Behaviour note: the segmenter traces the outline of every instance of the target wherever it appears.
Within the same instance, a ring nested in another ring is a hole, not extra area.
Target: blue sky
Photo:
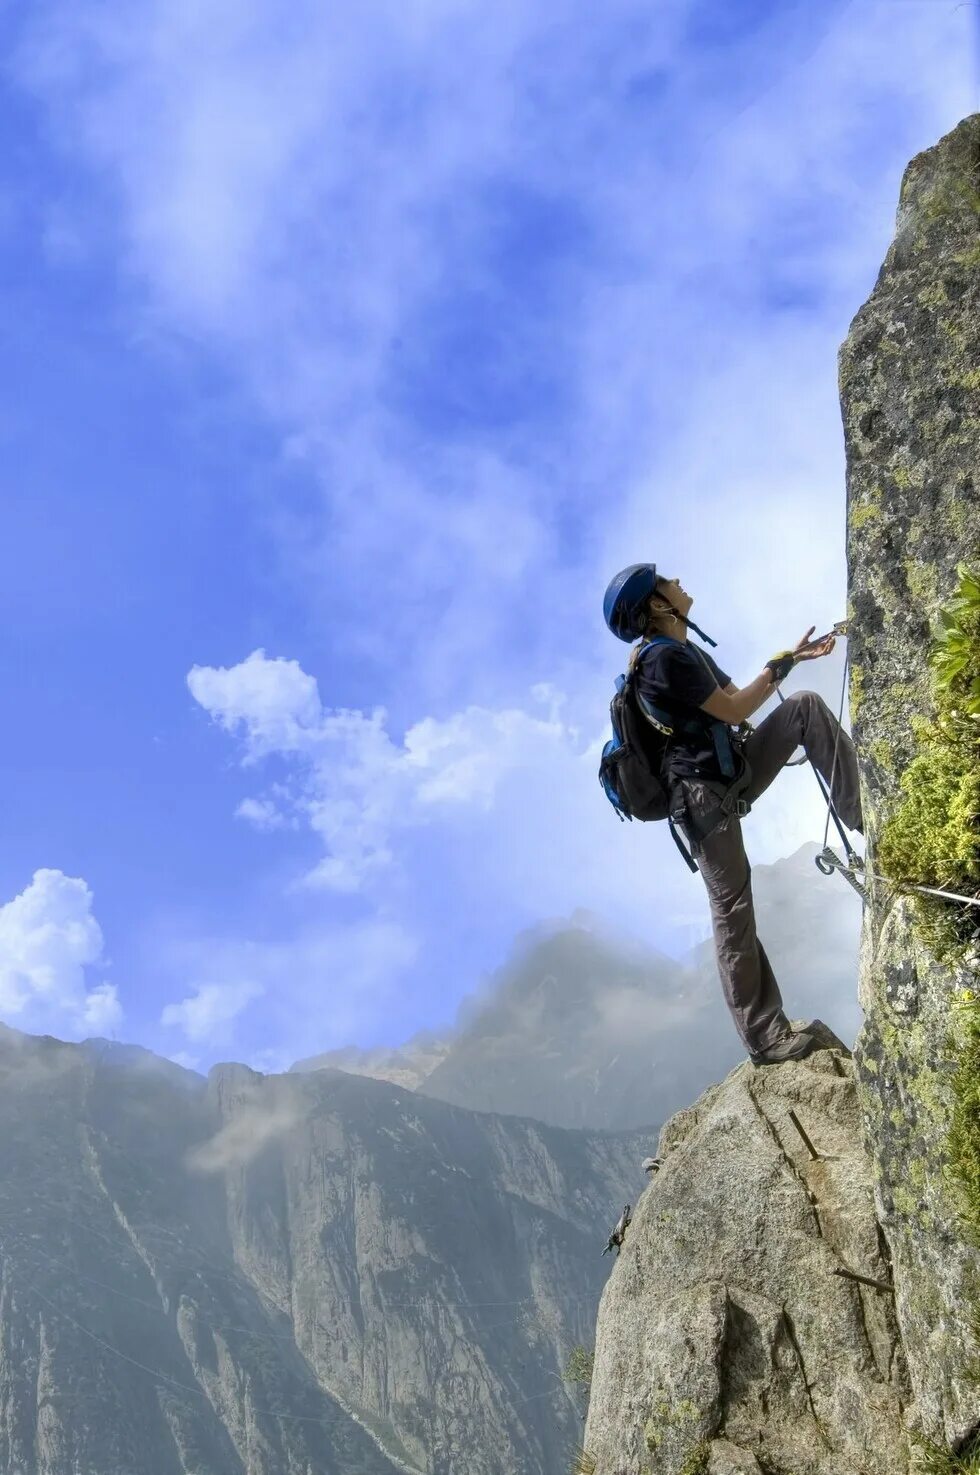
[[[597,13],[573,4],[378,3],[345,8],[208,0],[77,5],[39,0],[6,12],[0,246],[3,257],[5,530],[0,546],[5,844],[0,852],[0,1017],[21,1028],[130,1038],[200,1066],[233,1056],[270,1069],[340,1042],[384,1042],[447,1020],[527,925],[585,908],[622,933],[676,953],[705,932],[705,900],[658,828],[617,825],[594,780],[609,688],[624,653],[600,622],[601,591],[617,567],[647,555],[682,576],[735,681],[749,681],[768,654],[844,613],[843,458],[836,397],[835,350],[872,283],[889,239],[903,165],[977,105],[974,9],[940,0],[612,2]],[[823,833],[813,780],[790,771],[746,824],[751,855],[768,861]],[[836,700],[838,654],[805,676]]]

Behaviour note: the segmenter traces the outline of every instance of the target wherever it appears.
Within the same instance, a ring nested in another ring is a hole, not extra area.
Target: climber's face
[[[693,605],[694,601],[692,596],[685,591],[679,578],[672,578],[658,577],[656,593],[654,600],[653,607],[656,611],[658,600],[663,601],[675,610],[681,614],[686,615]]]

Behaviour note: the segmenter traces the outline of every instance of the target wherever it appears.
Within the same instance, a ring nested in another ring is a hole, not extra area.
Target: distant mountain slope
[[[297,1061],[290,1069],[299,1072],[331,1068],[386,1081],[410,1090],[417,1089],[448,1053],[451,1047],[450,1040],[422,1031],[399,1047],[383,1047],[363,1049],[356,1046],[342,1047]]]
[[[578,1413],[558,1374],[572,1345],[588,1340],[607,1263],[598,1253],[623,1200],[634,1196],[647,1136],[573,1134],[519,1119],[477,1115],[377,1082],[332,1071],[264,1078],[240,1066],[218,1066],[206,1081],[143,1052],[96,1044],[72,1046],[2,1030],[0,1043],[0,1470],[36,1475],[389,1475],[400,1469],[434,1475],[544,1475],[562,1466],[580,1431]]]
[[[716,1000],[697,997],[695,976],[674,961],[652,953],[634,957],[616,949],[585,928],[569,928],[533,942],[498,976],[494,988],[453,1042],[449,1054],[422,1083],[422,1092],[479,1110],[509,1111],[568,1126],[660,1125],[676,1098],[687,1099],[692,1072],[703,1071],[709,1080],[730,1068],[736,1058],[733,1043],[718,1026]]]

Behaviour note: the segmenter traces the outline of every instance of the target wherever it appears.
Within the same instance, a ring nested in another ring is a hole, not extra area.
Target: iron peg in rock
[[[812,1160],[819,1160],[823,1156],[816,1148],[808,1135],[795,1111],[790,1109],[788,1113],[790,1121],[791,1121],[805,1145]]]
[[[869,1286],[877,1290],[894,1295],[896,1290],[892,1283],[875,1279],[853,1271],[845,1267],[839,1267],[832,1270],[832,1274],[838,1277]]]

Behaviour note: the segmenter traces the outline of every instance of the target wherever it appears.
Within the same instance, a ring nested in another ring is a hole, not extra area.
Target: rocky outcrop
[[[852,656],[851,717],[860,758],[870,853],[898,801],[899,778],[917,751],[912,719],[930,719],[933,711],[927,653],[936,616],[955,588],[957,561],[980,562],[980,497],[976,484],[980,462],[980,122],[977,115],[910,163],[902,184],[896,235],[870,299],[857,315],[841,352],[840,375],[848,467],[848,553]],[[945,1164],[956,1048],[951,1036],[952,1004],[958,988],[977,984],[973,969],[939,966],[915,924],[913,904],[882,877],[872,875],[865,918],[860,989],[866,1021],[855,1056],[876,1171],[878,1209],[895,1264],[897,1306],[916,1399],[908,1417],[934,1442],[955,1447],[980,1427],[980,1394],[974,1366],[980,1349],[972,1330],[980,1304],[980,1258],[966,1241]]]
[[[573,1133],[512,1117],[481,1116],[337,1070],[266,1078],[240,1066],[218,1066],[207,1081],[142,1051],[102,1045],[71,1046],[0,1029],[0,1471],[29,1475],[455,1475],[552,1475],[581,1431],[576,1401],[560,1375],[573,1346],[589,1341],[605,1264],[599,1254],[608,1227],[637,1181],[647,1136]]]
[[[890,1285],[891,1270],[874,1212],[871,1162],[863,1147],[859,1109],[850,1056],[838,1043],[801,1062],[755,1070],[747,1061],[664,1127],[658,1149],[664,1163],[641,1199],[601,1302],[583,1466],[600,1475],[748,1475],[899,1475],[910,1467],[902,1414],[908,1384]],[[841,1273],[848,1270],[880,1284],[881,1290]],[[819,1155],[814,1158],[791,1113]]]

